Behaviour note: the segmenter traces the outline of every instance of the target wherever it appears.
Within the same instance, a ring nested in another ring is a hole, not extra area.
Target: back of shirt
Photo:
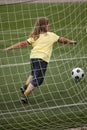
[[[33,49],[31,51],[30,58],[40,58],[47,62],[51,61],[50,60],[50,59],[52,52],[53,47],[53,43],[57,42],[59,38],[59,36],[52,32],[49,32],[45,33],[40,34],[39,38],[35,41],[34,40],[34,39],[30,37],[30,38],[26,40],[32,45]]]

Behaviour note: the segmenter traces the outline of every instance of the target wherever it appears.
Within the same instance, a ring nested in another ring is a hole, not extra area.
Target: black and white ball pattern
[[[77,67],[78,68],[74,68],[71,73],[72,78],[76,80],[81,80],[84,76],[84,72],[81,68]]]

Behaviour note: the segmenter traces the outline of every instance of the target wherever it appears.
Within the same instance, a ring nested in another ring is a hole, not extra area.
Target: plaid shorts
[[[31,59],[30,64],[31,62],[31,74],[33,77],[32,82],[31,80],[31,84],[35,87],[37,87],[41,85],[44,79],[47,66],[48,63],[42,60],[43,59],[34,58],[36,59]]]

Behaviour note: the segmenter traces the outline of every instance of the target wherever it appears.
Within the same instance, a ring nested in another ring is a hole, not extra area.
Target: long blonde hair
[[[41,17],[37,19],[33,30],[31,34],[30,33],[30,37],[33,37],[35,41],[36,40],[39,38],[39,34],[42,33],[44,33],[48,31],[46,27],[49,23],[49,22],[48,18],[44,17]]]

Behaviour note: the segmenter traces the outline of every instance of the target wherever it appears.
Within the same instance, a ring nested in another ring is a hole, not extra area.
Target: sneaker
[[[24,103],[28,103],[28,98],[23,94],[21,97],[21,101]]]
[[[24,93],[27,87],[26,86],[22,86],[20,89],[21,93]]]

